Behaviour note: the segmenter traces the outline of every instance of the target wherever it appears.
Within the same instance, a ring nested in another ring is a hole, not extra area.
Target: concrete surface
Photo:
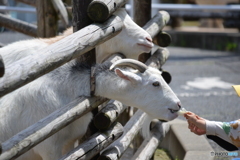
[[[188,130],[188,126],[186,122],[186,121],[178,119],[175,120],[170,122],[168,122],[170,126],[170,129],[160,146],[163,148],[168,149],[171,154],[174,160],[176,159],[181,160],[213,160],[214,156],[211,156],[211,152],[214,151],[206,139],[205,136],[198,136],[192,133]]]

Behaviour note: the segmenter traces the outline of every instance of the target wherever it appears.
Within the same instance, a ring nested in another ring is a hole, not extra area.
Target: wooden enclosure
[[[60,159],[85,159],[107,159],[112,160],[119,159],[123,154],[136,136],[143,125],[143,120],[146,114],[139,110],[128,120],[125,126],[116,121],[128,107],[123,105],[121,102],[93,96],[94,97],[79,97],[69,104],[57,110],[37,123],[29,127],[1,144],[4,149],[0,155],[0,160],[14,159],[27,151],[75,120],[88,112],[95,110],[96,114],[93,120],[98,132],[91,131],[91,135],[88,139]],[[29,57],[29,63],[21,63],[22,65],[17,64],[10,66],[11,73],[6,73],[0,80],[0,97],[5,95],[72,60],[76,58],[80,61],[86,61],[90,64],[95,64],[95,46],[118,34],[122,28],[122,21],[116,16],[110,16],[117,9],[127,3],[127,0],[72,0],[73,20],[73,34],[47,47],[33,56]],[[69,23],[67,12],[62,1],[56,0],[38,0],[34,1],[24,0],[20,1],[37,7],[38,25],[36,26],[8,18],[5,22],[0,19],[0,24],[20,32],[36,37],[50,37],[57,35],[57,29],[58,17],[67,27]],[[153,38],[160,34],[169,35],[161,32],[163,28],[168,22],[170,17],[168,13],[164,11],[159,11],[152,19],[150,14],[151,8],[151,0],[134,0],[135,9],[134,10],[134,20],[148,32]],[[161,126],[161,122],[157,121],[152,130],[152,139],[144,141],[139,149],[132,158],[146,160],[151,158],[163,137]],[[160,47],[165,41],[164,47],[170,45],[170,37],[165,40],[156,39],[155,41],[160,43],[153,48],[151,56],[142,55],[141,59],[146,65],[160,69],[167,59],[169,55],[168,49]],[[115,54],[107,60],[115,61],[124,58],[122,54]],[[98,106],[105,102],[109,103],[99,111]],[[121,139],[125,142],[124,145],[120,144]],[[0,14],[0,18],[6,18],[4,15]],[[115,147],[121,148],[117,153]],[[97,154],[106,149],[101,155]],[[13,21],[18,25],[11,25]],[[97,10],[92,16],[90,13]],[[40,59],[37,54],[42,54]],[[93,140],[98,139],[98,144]],[[79,44],[77,45],[69,45],[70,44]]]

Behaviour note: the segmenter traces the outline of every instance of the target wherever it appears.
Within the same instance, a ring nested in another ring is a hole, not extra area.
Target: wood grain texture
[[[159,145],[161,141],[162,141],[166,134],[169,130],[169,125],[165,123],[163,124],[162,122],[158,121],[155,125],[151,131],[152,136],[149,138],[144,140],[140,147],[139,147],[137,151],[131,159],[132,160],[150,160],[153,156],[155,151]]]
[[[154,68],[160,69],[165,63],[167,60],[169,56],[169,50],[167,48],[163,48],[155,45],[153,50],[155,50],[156,48],[156,50],[153,54],[147,61],[145,64]]]
[[[87,10],[88,14],[88,15],[93,21],[98,22],[103,22],[112,15],[113,11],[114,12],[119,8],[126,4],[127,0],[93,0],[89,5]]]
[[[131,118],[124,127],[124,133],[119,139],[114,142],[102,153],[98,159],[99,160],[107,160],[105,159],[111,160],[115,160],[119,159],[128,147],[133,139],[140,130],[144,122],[145,116],[146,118],[146,113],[141,111],[142,110],[138,110]]]
[[[111,100],[104,108],[100,110],[98,114],[94,117],[94,125],[100,130],[104,130],[108,129],[111,125],[119,116],[127,107],[120,102],[119,101]]]
[[[124,132],[123,129],[122,125],[120,123],[116,123],[116,124],[110,127],[107,131],[103,132],[98,132],[90,137],[90,138],[77,147],[69,153],[60,159],[63,160],[74,160],[72,159],[83,160],[90,159],[93,157],[108,146],[110,144],[120,137],[123,133]]]
[[[156,36],[166,25],[169,22],[170,18],[170,14],[169,16],[168,12],[164,11],[159,11],[152,19],[147,22],[148,23],[144,25],[143,29],[144,29],[150,34],[152,38]]]

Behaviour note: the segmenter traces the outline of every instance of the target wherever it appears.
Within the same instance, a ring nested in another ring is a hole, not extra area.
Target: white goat
[[[153,46],[152,39],[150,35],[144,30],[135,23],[127,13],[125,9],[122,8],[117,10],[114,14],[120,17],[123,22],[123,29],[119,34],[96,47],[96,57],[97,63],[102,63],[102,61],[108,57],[113,53],[119,52],[123,54],[128,58],[137,59],[140,54],[146,52],[150,52]],[[43,48],[55,42],[60,40],[69,35],[73,33],[73,29],[69,27],[61,36],[57,36],[52,38],[40,39],[35,39],[20,41],[6,46],[0,49],[0,54],[2,55],[4,62],[6,66],[28,55],[33,53],[37,53],[38,50]]]
[[[17,133],[50,114],[58,108],[63,106],[80,96],[90,96],[90,90],[89,82],[90,74],[90,68],[83,67],[81,64],[77,64],[74,60],[45,75],[5,96],[0,99],[0,142],[5,141]],[[111,68],[115,68],[114,72],[109,69],[109,65],[103,64],[96,66],[96,84],[95,95],[117,100],[122,102],[123,104],[139,108],[147,113],[150,117],[167,120],[171,120],[177,117],[176,113],[180,108],[180,101],[163,79],[159,70],[148,67],[142,63],[135,60],[126,59],[117,61]],[[20,159],[35,159],[38,157],[44,160],[54,160],[58,159],[71,148],[73,148],[73,142],[85,134],[89,123],[92,117],[91,112],[78,119],[41,143],[20,157]],[[136,69],[132,69],[125,66],[129,66]]]

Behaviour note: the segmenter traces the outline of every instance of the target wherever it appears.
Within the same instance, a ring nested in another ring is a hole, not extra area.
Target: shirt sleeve
[[[230,143],[231,143],[237,147],[240,148],[240,120],[235,120],[237,121],[228,122],[224,122],[210,121],[206,121],[206,134],[209,135],[214,135],[219,137]]]

